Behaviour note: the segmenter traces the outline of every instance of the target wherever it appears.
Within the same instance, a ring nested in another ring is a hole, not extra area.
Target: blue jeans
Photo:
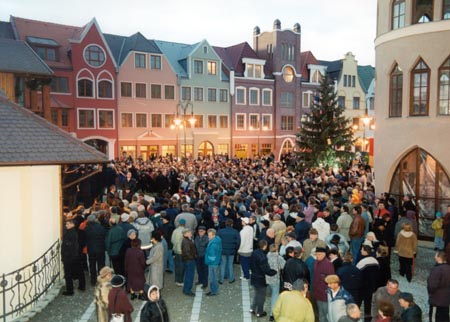
[[[271,290],[271,300],[270,315],[273,316],[273,309],[276,301],[279,295],[280,285],[280,283],[275,283],[277,284],[268,284],[268,285]]]
[[[174,265],[173,250],[171,249],[169,250],[168,248],[167,252],[164,257],[165,269],[166,271],[173,272],[174,270]]]
[[[359,259],[359,254],[361,247],[362,244],[364,240],[364,235],[363,237],[351,240],[351,251],[353,258],[353,264],[356,265],[357,261],[358,257]]]
[[[240,255],[240,262],[244,278],[249,279],[250,279],[250,256],[244,256]]]
[[[175,282],[178,283],[183,283],[184,269],[184,265],[182,261],[182,255],[180,254],[176,254],[175,252]]]
[[[183,288],[183,292],[184,294],[188,294],[192,293],[192,289],[194,280],[195,272],[195,260],[191,260],[184,262],[184,279],[183,284],[184,282]]]
[[[217,294],[218,292],[219,285],[218,282],[218,270],[219,266],[217,265],[209,265],[208,268],[208,276],[210,283],[210,289],[212,294]]]
[[[203,287],[207,287],[208,283],[208,267],[205,263],[205,258],[203,257],[199,257],[196,259],[196,263],[198,278],[198,282],[202,284]]]
[[[222,255],[222,257],[220,265],[220,282],[223,283],[224,279],[227,278],[229,282],[233,282],[235,280],[234,273],[234,269],[233,265],[234,259],[234,255]]]

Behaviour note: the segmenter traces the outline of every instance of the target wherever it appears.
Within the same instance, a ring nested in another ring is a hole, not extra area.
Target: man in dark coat
[[[311,224],[305,220],[305,215],[301,212],[296,216],[295,232],[297,240],[298,241],[303,245],[304,241],[309,237],[309,231],[311,228]]]
[[[336,273],[339,277],[341,281],[341,285],[352,295],[355,301],[359,306],[361,302],[359,294],[359,290],[361,286],[361,272],[356,266],[352,264],[353,260],[351,253],[346,253],[348,254],[344,255],[342,266],[338,269]]]
[[[253,251],[251,256],[250,263],[251,276],[250,280],[252,285],[254,289],[254,295],[252,303],[250,312],[257,315],[255,317],[263,317],[267,315],[263,308],[265,299],[267,286],[265,277],[266,275],[273,276],[278,272],[270,268],[267,257],[265,251],[267,248],[267,240],[262,240],[258,242],[259,249]]]
[[[435,308],[435,321],[449,322],[450,291],[450,266],[447,262],[446,255],[443,251],[438,251],[435,255],[436,266],[431,271],[427,281],[427,288],[428,290],[430,307],[429,316],[430,321],[432,321],[433,312],[433,308]]]
[[[105,266],[105,246],[106,230],[100,224],[97,220],[96,212],[87,217],[88,219],[85,231],[86,242],[89,260],[90,278],[91,285],[95,286],[97,279],[98,272]]]
[[[223,283],[226,276],[229,283],[233,283],[235,281],[233,265],[235,255],[240,245],[240,235],[238,231],[233,228],[233,219],[228,218],[225,222],[225,228],[219,230],[217,234],[222,240],[222,258],[220,266],[220,274],[219,283]]]
[[[294,257],[288,259],[283,270],[283,282],[293,284],[297,279],[302,280],[306,279],[310,284],[310,273],[306,264],[302,259],[303,252],[301,247],[294,247]]]
[[[85,289],[85,279],[83,271],[81,265],[81,254],[78,241],[78,234],[77,234],[74,222],[71,219],[65,222],[66,229],[63,235],[62,243],[61,248],[61,256],[64,268],[64,276],[66,284],[66,291],[62,293],[63,295],[70,296],[74,294],[73,285],[73,279],[79,279],[78,289],[84,291]]]

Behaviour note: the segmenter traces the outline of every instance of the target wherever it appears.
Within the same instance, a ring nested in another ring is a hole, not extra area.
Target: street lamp
[[[186,129],[187,111],[190,107],[191,111],[191,112],[189,120],[188,120],[192,128],[195,124],[196,120],[194,116],[193,108],[193,104],[189,101],[185,101],[187,102],[179,102],[177,105],[177,113],[176,117],[174,121],[175,125],[183,129],[184,141],[184,146],[183,153],[184,163],[185,167],[187,165],[186,144]],[[182,118],[180,118],[180,112],[182,112]]]
[[[176,159],[178,160],[180,153],[179,135],[179,131],[182,127],[183,128],[182,120],[178,118],[177,114],[174,118],[173,122],[170,126],[171,131],[176,129],[176,149],[175,153],[176,155]]]
[[[375,127],[376,126],[372,123],[373,119],[368,113],[368,109],[366,107],[364,116],[361,119],[363,126],[363,134],[362,149],[362,153],[365,154],[366,150],[366,129],[370,124],[370,128],[372,131]],[[358,130],[359,126],[355,124],[353,127],[356,130]]]

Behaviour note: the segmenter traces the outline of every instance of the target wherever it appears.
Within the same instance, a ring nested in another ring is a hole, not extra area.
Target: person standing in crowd
[[[400,306],[405,310],[401,313],[401,321],[404,322],[422,322],[422,312],[420,308],[414,301],[413,295],[411,293],[403,292],[401,292],[399,298],[399,302]]]
[[[434,243],[435,249],[436,251],[440,250],[444,250],[444,246],[445,244],[443,238],[444,234],[442,212],[437,212],[436,214],[436,218],[432,223],[431,227],[434,231]]]
[[[346,315],[341,317],[338,321],[339,322],[358,322],[360,321],[361,313],[359,306],[353,303],[351,303],[347,305],[346,310]]]
[[[158,286],[154,285],[150,286],[146,285],[148,301],[145,304],[141,311],[140,316],[140,322],[169,322],[169,316],[167,307],[165,301],[161,298],[160,293]]]
[[[325,281],[328,285],[327,293],[328,307],[328,322],[337,322],[342,317],[346,315],[346,309],[347,305],[354,302],[354,300],[350,293],[341,286],[339,277],[336,275],[328,275],[325,279]]]
[[[352,224],[353,219],[350,215],[349,212],[349,208],[347,205],[343,205],[341,211],[341,213],[338,218],[336,222],[338,228],[337,232],[344,236],[345,240],[348,242],[350,241],[350,237],[352,237],[348,234],[350,233],[350,228]]]
[[[324,240],[320,239],[319,238],[319,234],[316,228],[311,228],[309,232],[309,238],[304,241],[303,246],[303,255],[302,259],[305,260],[308,258],[313,248],[320,247],[324,248],[327,247],[327,246]]]
[[[182,212],[176,216],[175,221],[174,220],[175,227],[178,227],[180,223],[180,219],[185,221],[184,227],[187,228],[192,229],[190,230],[195,231],[197,227],[197,219],[195,215],[191,212],[190,211],[190,207],[188,203],[184,203],[181,207]]]
[[[127,281],[127,288],[131,295],[131,300],[135,300],[138,296],[142,301],[144,298],[145,270],[146,266],[144,253],[141,249],[141,240],[136,238],[131,241],[131,247],[127,250],[125,255],[124,270],[126,275]]]
[[[395,311],[394,312],[394,307],[391,302],[383,300],[381,300],[378,305],[377,315],[375,316],[373,321],[378,322],[393,322],[395,321],[398,322],[400,318],[396,316],[394,321],[394,315]]]
[[[217,295],[219,286],[218,280],[219,278],[219,267],[222,256],[222,242],[220,237],[216,236],[216,229],[210,228],[207,233],[209,241],[206,248],[204,260],[206,265],[208,266],[208,275],[210,287],[210,292],[206,293],[207,296],[212,296]]]
[[[160,214],[161,219],[162,223],[160,230],[161,230],[163,239],[166,241],[167,245],[167,251],[164,255],[164,267],[165,271],[169,273],[173,273],[174,269],[173,247],[172,240],[171,241],[174,228],[167,215],[166,211],[161,211]]]
[[[196,247],[197,253],[196,265],[198,278],[198,283],[201,284],[203,289],[207,288],[208,284],[208,267],[205,263],[205,254],[207,246],[209,241],[208,236],[206,233],[206,226],[198,226],[197,236],[195,236],[194,242]]]
[[[280,219],[282,219],[282,215],[278,214],[275,214],[273,218],[274,220],[272,223],[271,228],[274,230],[275,234],[275,244],[277,248],[278,249],[281,243],[281,238],[285,235],[286,231],[286,224]]]
[[[285,266],[283,270],[282,278],[283,282],[292,284],[295,281],[299,279],[303,281],[304,280],[308,281],[308,284],[311,279],[310,272],[306,264],[302,259],[302,248],[297,246],[293,250],[293,257],[286,260]]]
[[[111,227],[108,232],[106,238],[105,242],[106,250],[112,263],[114,270],[117,274],[123,273],[123,264],[120,257],[120,251],[124,242],[126,238],[126,234],[121,227],[117,225],[116,218],[110,218],[110,223]]]
[[[387,282],[391,279],[391,272],[389,252],[388,247],[379,245],[376,251],[376,260],[378,261],[379,267],[379,271],[378,280],[376,288],[378,289],[380,287],[385,286]]]
[[[240,278],[243,280],[250,280],[250,258],[252,254],[253,250],[253,228],[249,225],[250,221],[246,216],[241,218],[242,225],[242,229],[240,232],[240,238],[241,242],[238,251],[242,271],[242,275]]]
[[[66,290],[62,294],[66,296],[72,296],[74,293],[73,280],[78,279],[78,289],[84,292],[85,288],[85,278],[83,270],[81,264],[81,250],[79,246],[78,237],[74,222],[72,220],[68,220],[65,224],[65,229],[63,236],[61,247],[61,259],[63,263],[64,271],[64,277],[66,286]]]
[[[97,275],[99,272],[105,265],[105,247],[106,231],[100,224],[97,219],[96,212],[88,216],[87,224],[85,229],[86,243],[89,261],[90,281],[92,286],[96,285]]]
[[[233,219],[228,218],[225,222],[225,228],[219,230],[217,234],[222,240],[222,257],[220,265],[220,273],[219,284],[224,282],[224,279],[227,278],[229,283],[233,283],[235,280],[233,264],[236,253],[240,246],[241,241],[239,232],[233,228]]]
[[[282,292],[279,296],[274,306],[273,311],[275,321],[284,322],[282,321],[303,322],[311,322],[315,321],[315,317],[312,305],[310,301],[306,297],[304,285],[306,284],[301,280],[299,279],[292,283],[287,283],[288,291]]]
[[[110,267],[106,266],[101,269],[97,278],[97,283],[95,287],[94,294],[94,299],[96,306],[97,318],[97,322],[109,322],[108,305],[109,304],[108,300],[108,296],[111,289],[111,281],[114,271]]]
[[[305,215],[303,212],[299,212],[301,213],[298,213],[296,219],[296,223],[294,227],[295,229],[295,234],[298,242],[302,245],[304,242],[308,237],[310,229],[312,228],[311,223],[305,220]]]
[[[368,245],[362,245],[361,250],[361,258],[358,262],[356,266],[361,272],[361,281],[359,295],[360,293],[360,303],[364,300],[364,321],[369,322],[370,318],[372,302],[372,296],[376,289],[377,284],[379,276],[379,265],[376,259],[372,255],[372,248]]]
[[[153,231],[151,237],[152,248],[151,249],[148,257],[145,263],[150,266],[148,271],[147,280],[151,285],[156,285],[160,291],[164,287],[164,251],[162,243],[162,237],[158,231]]]
[[[437,251],[434,257],[436,264],[431,270],[427,282],[427,289],[429,297],[429,303],[430,307],[429,314],[429,322],[449,322],[450,291],[450,266],[447,262],[446,254],[442,251]]]
[[[359,296],[362,281],[361,280],[361,272],[353,263],[353,259],[351,253],[348,253],[344,256],[342,266],[338,269],[336,273],[340,279],[342,285],[352,296],[356,303],[357,303],[359,307],[362,301]]]
[[[363,241],[364,241],[365,223],[364,219],[361,216],[361,207],[356,205],[353,209],[353,213],[354,217],[350,227],[349,234],[351,241],[351,252],[353,256],[353,263],[356,264]]]
[[[325,280],[328,275],[332,275],[335,273],[333,265],[326,256],[326,248],[317,247],[315,252],[316,260],[314,264],[314,274],[312,286],[313,297],[317,303],[318,310],[319,314],[319,322],[327,322],[328,308],[328,304],[327,293],[328,285]]]
[[[398,280],[390,279],[386,285],[377,289],[372,298],[371,312],[372,318],[372,322],[376,322],[377,320],[378,313],[381,307],[380,304],[382,301],[390,303],[393,309],[393,314],[389,316],[393,316],[400,317],[403,310],[399,303],[400,293],[399,288],[399,284]]]
[[[395,250],[394,252],[398,254],[399,258],[400,270],[400,275],[404,277],[411,283],[412,277],[412,271],[413,261],[415,256],[417,252],[417,239],[416,235],[412,230],[412,226],[408,224],[405,224],[399,234],[395,246]]]
[[[252,252],[250,261],[251,277],[251,285],[253,286],[254,292],[253,300],[251,306],[250,313],[255,314],[258,318],[262,317],[267,316],[267,312],[264,311],[264,304],[267,286],[266,281],[266,275],[273,276],[278,272],[270,268],[267,257],[265,252],[268,246],[266,240],[261,240],[258,244],[259,248]]]
[[[192,292],[193,282],[194,284],[195,268],[195,261],[197,257],[197,253],[194,242],[192,239],[192,231],[188,228],[183,228],[183,238],[181,247],[182,251],[182,259],[184,266],[183,292],[183,294],[190,296],[195,296],[195,293]]]
[[[184,218],[179,221],[179,226],[173,231],[171,241],[173,245],[173,249],[175,260],[174,259],[175,273],[175,284],[178,286],[183,286],[184,270],[184,265],[182,259],[182,250],[183,232],[186,228],[184,226],[186,222]]]
[[[280,283],[281,273],[285,265],[285,261],[283,257],[278,253],[276,245],[273,244],[269,246],[269,252],[267,255],[268,261],[270,268],[276,270],[277,274],[270,276],[266,276],[266,280],[271,292],[270,321],[274,321],[273,313],[273,309],[276,301],[278,297],[280,289]]]
[[[123,316],[123,322],[132,322],[131,314],[134,310],[134,309],[129,300],[126,292],[124,288],[126,281],[125,277],[121,275],[114,275],[111,281],[112,288],[109,293],[108,298],[108,306],[109,320],[114,316]]]

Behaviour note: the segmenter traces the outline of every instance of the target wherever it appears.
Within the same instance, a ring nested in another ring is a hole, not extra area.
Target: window
[[[103,50],[103,49],[96,45],[89,45],[89,46],[85,48],[84,54],[84,58],[87,64],[91,66],[92,67],[99,67],[103,65],[105,61],[105,54]]]
[[[78,112],[78,127],[81,128],[94,128],[95,126],[94,114],[94,110],[92,109],[79,109]]]
[[[281,107],[288,108],[292,108],[293,106],[293,93],[289,92],[282,92],[281,95]]]
[[[93,97],[93,84],[92,80],[86,79],[82,79],[78,80],[78,96],[81,97]]]
[[[443,9],[443,16],[442,16],[444,20],[446,20],[450,19],[450,0],[444,0]]]
[[[272,104],[272,90],[268,89],[263,89],[263,105],[267,106],[271,106]]]
[[[122,113],[121,116],[121,127],[124,128],[129,128],[133,127],[133,117],[132,113]]]
[[[291,44],[283,43],[281,45],[281,56],[283,60],[294,61],[295,57],[294,53],[295,51],[295,46]]]
[[[281,130],[290,131],[292,131],[293,130],[294,118],[293,116],[281,116]]]
[[[36,47],[36,51],[40,58],[47,61],[57,61],[57,52],[56,48],[46,47]]]
[[[439,69],[439,114],[444,115],[450,115],[450,56]]]
[[[413,24],[418,23],[424,23],[429,22],[433,20],[433,0],[417,0],[413,1]]]
[[[132,95],[132,84],[129,82],[121,82],[121,97],[131,97]]]
[[[175,99],[175,93],[174,86],[170,85],[165,85],[165,99]]]
[[[136,83],[135,86],[135,97],[138,98],[146,98],[146,84],[144,83]]]
[[[220,128],[228,128],[228,116],[226,115],[221,115],[219,116]]]
[[[211,75],[216,75],[217,71],[216,70],[216,62],[208,61],[207,65],[208,69],[208,74]]]
[[[401,70],[397,64],[396,64],[392,71],[390,75],[390,82],[389,105],[389,117],[402,117],[402,103],[403,81],[403,74]]]
[[[217,90],[214,88],[208,88],[208,102],[213,102],[217,101]]]
[[[286,83],[291,83],[293,81],[294,77],[294,70],[292,68],[288,66],[283,69],[283,78]]]
[[[64,77],[53,77],[50,85],[51,87],[51,92],[62,93],[69,93],[68,84],[68,78]]]
[[[171,128],[172,125],[174,125],[175,115],[173,114],[165,114],[164,116],[165,128]]]
[[[217,128],[217,116],[215,115],[209,115],[208,118],[208,128]]]
[[[257,64],[248,64],[248,63],[246,64],[247,70],[247,77],[254,78],[262,78],[262,66]]]
[[[68,119],[69,119],[68,112],[67,110],[62,110],[61,115],[62,128],[63,127],[68,127],[69,124]]]
[[[58,111],[56,110],[52,110],[51,113],[51,122],[56,125],[58,125]]]
[[[345,96],[338,96],[338,101],[337,99],[338,107],[343,108],[345,108]]]
[[[184,87],[184,85],[181,89],[182,94],[181,97],[183,101],[190,101],[191,99],[191,88],[189,87]]]
[[[194,115],[195,121],[196,119],[194,127],[197,128],[202,128],[204,127],[203,120],[203,115]],[[188,121],[188,126],[190,126],[190,124]]]
[[[374,97],[370,97],[368,100],[368,109],[370,110],[374,110]]]
[[[203,53],[206,54],[208,53],[208,48],[209,47],[205,46],[203,48]]]
[[[347,75],[344,75],[344,81],[343,79],[344,85],[342,86],[347,87],[348,85],[348,79],[347,81],[348,77]]]
[[[262,129],[265,130],[271,130],[272,128],[272,115],[268,114],[263,114],[262,117]]]
[[[203,101],[203,88],[197,87],[195,87],[194,90],[194,101]]]
[[[162,126],[162,115],[160,114],[152,114],[151,117],[152,124],[150,125],[154,128],[161,128]]]
[[[353,109],[360,109],[360,97],[353,97]]]
[[[146,56],[145,54],[135,53],[135,67],[138,68],[146,68]]]
[[[429,68],[421,58],[415,67],[412,72],[411,83],[411,93],[412,91],[411,99],[410,116],[421,116],[428,115],[429,83]]]
[[[249,89],[249,104],[252,105],[259,105],[259,89]]]
[[[302,106],[305,108],[310,108],[312,105],[312,92],[308,91],[309,92],[304,92],[302,96]]]
[[[161,85],[157,84],[151,84],[151,98],[154,99],[161,99]]]
[[[199,74],[203,74],[203,61],[201,60],[194,60],[194,73]]]
[[[236,104],[243,105],[245,105],[246,104],[246,100],[245,95],[246,97],[246,92],[245,88],[237,88],[236,91]]]
[[[393,2],[392,19],[392,28],[393,30],[401,28],[405,26],[405,0],[397,0]]]
[[[98,97],[101,98],[112,98],[112,84],[111,82],[106,80],[103,80],[98,83]]]
[[[219,101],[222,102],[228,102],[228,90],[226,89],[220,89],[219,92]]]
[[[161,56],[157,55],[151,55],[150,58],[150,68],[153,69],[161,70]]]
[[[319,83],[322,79],[322,73],[321,75],[320,71],[316,70],[317,71],[314,71],[312,78],[312,82],[317,83]]]
[[[236,114],[236,130],[245,130],[245,114]]]
[[[249,117],[249,129],[252,130],[258,130],[259,128],[259,115],[257,114],[250,114]]]
[[[355,87],[356,86],[356,82],[355,79],[356,81],[356,76],[351,76],[351,78],[352,82],[351,87]]]
[[[113,129],[114,127],[114,114],[112,110],[99,110],[98,112],[99,116],[98,125],[99,123],[99,128],[104,129]]]
[[[147,114],[143,113],[136,113],[136,127],[141,128],[146,128],[147,126]]]

